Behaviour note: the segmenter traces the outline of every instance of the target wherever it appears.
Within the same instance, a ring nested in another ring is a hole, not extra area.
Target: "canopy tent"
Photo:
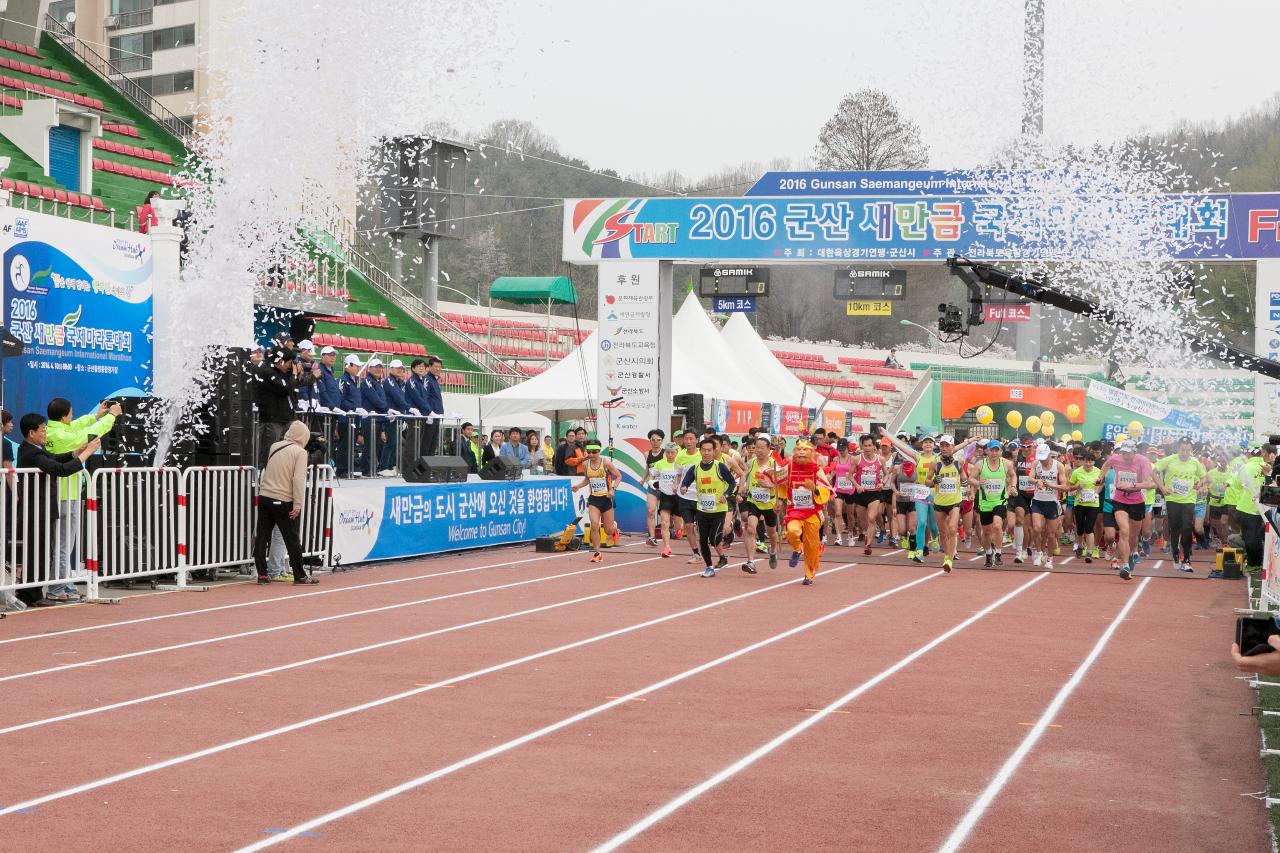
[[[673,358],[678,375],[687,373],[706,389],[697,393],[717,399],[764,402],[774,399],[725,343],[696,295],[691,291],[672,320]]]
[[[578,296],[575,287],[567,276],[549,277],[511,277],[497,277],[492,283],[489,294],[491,300],[498,300],[520,305],[537,304],[577,304]]]
[[[733,313],[718,334],[724,347],[731,352],[742,368],[755,377],[758,383],[764,387],[766,395],[759,399],[791,405],[800,405],[802,399],[807,406],[817,406],[821,401],[812,388],[806,395],[805,383],[782,364],[770,350],[743,313]],[[839,408],[833,404],[828,405],[833,408]]]

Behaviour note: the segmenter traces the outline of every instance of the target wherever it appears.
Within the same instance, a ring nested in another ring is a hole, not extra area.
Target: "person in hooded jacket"
[[[287,428],[284,439],[271,445],[259,485],[258,515],[254,543],[254,556],[258,584],[270,583],[266,560],[273,530],[279,530],[288,554],[295,584],[317,584],[318,580],[308,575],[304,569],[298,522],[305,496],[308,461],[308,454],[305,448],[310,438],[310,430],[304,422],[295,420]]]

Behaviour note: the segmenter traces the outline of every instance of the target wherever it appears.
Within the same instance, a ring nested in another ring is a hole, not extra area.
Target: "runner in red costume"
[[[802,440],[795,446],[790,465],[783,483],[788,500],[788,507],[785,517],[787,538],[793,550],[789,563],[794,568],[803,554],[805,563],[804,585],[811,585],[818,570],[822,551],[821,530],[823,521],[822,508],[831,495],[831,486],[815,455],[814,445]]]

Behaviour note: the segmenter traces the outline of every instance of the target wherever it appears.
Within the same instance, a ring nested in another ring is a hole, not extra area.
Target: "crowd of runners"
[[[1058,442],[1026,433],[1013,440],[967,438],[958,442],[950,435],[867,434],[851,438],[820,431],[793,443],[754,429],[739,442],[725,435],[686,430],[669,443],[663,430],[651,430],[647,457],[648,543],[669,558],[686,543],[692,565],[703,565],[706,578],[735,563],[746,573],[757,574],[761,560],[774,570],[785,543],[790,567],[804,563],[806,585],[812,584],[826,547],[859,549],[868,557],[878,549],[921,564],[930,554],[941,555],[942,571],[950,573],[962,552],[984,555],[986,567],[1025,563],[1051,570],[1064,553],[1087,563],[1106,560],[1121,578],[1129,579],[1142,560],[1166,552],[1176,570],[1190,573],[1193,551],[1239,544],[1246,552],[1246,566],[1261,565],[1264,527],[1256,497],[1275,460],[1276,447],[1256,442],[1230,449],[1193,443],[1188,437],[1159,447],[1128,438],[1120,442]],[[617,543],[612,496],[621,477],[596,442],[587,444],[582,480],[574,487],[588,489],[588,543],[596,562],[602,546]]]

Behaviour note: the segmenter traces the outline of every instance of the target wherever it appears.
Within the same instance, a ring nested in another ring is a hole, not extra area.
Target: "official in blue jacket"
[[[364,377],[361,361],[356,354],[348,354],[344,360],[344,373],[338,381],[339,395],[339,409],[350,415],[339,420],[340,437],[335,449],[339,475],[359,472],[363,467],[363,455],[365,440],[363,432],[361,415],[366,414],[362,385]],[[352,469],[348,471],[349,435],[355,432],[354,463]]]
[[[319,362],[320,374],[316,384],[317,397],[320,407],[332,410],[342,409],[341,398],[338,380],[334,372],[337,356],[335,348],[331,346],[326,346],[322,349]]]

